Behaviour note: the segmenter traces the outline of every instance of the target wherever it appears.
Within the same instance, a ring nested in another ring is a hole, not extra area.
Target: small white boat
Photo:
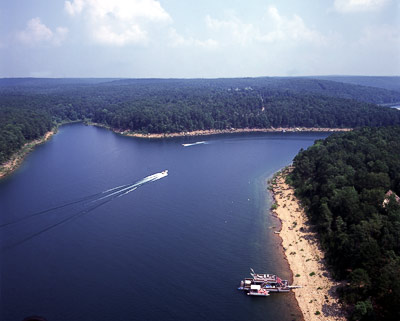
[[[198,141],[200,142],[190,143],[182,144],[183,147],[187,147],[201,144],[205,144],[207,142],[203,141]]]

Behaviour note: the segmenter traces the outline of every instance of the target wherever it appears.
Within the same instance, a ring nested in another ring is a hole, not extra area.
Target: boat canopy
[[[260,290],[261,288],[261,286],[259,285],[251,285],[251,290]]]

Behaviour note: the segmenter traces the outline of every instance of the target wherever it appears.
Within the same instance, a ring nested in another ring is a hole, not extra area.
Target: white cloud
[[[246,45],[252,42],[257,34],[260,32],[256,29],[253,24],[248,24],[241,21],[240,19],[233,15],[227,20],[220,20],[210,17],[208,14],[206,17],[206,27],[215,32],[221,33],[221,38],[225,39],[225,42],[228,41],[242,45]]]
[[[290,45],[295,45],[299,43],[304,42],[320,45],[326,43],[326,38],[317,31],[307,27],[302,18],[296,14],[291,17],[285,17],[281,15],[276,7],[271,6],[268,10],[265,19],[258,24],[252,23],[245,23],[235,16],[231,16],[226,20],[220,20],[207,16],[206,19],[206,26],[212,31],[220,34],[220,38],[224,40],[226,44],[238,44],[244,46],[256,43],[270,43]]]
[[[308,28],[301,17],[295,14],[292,18],[288,18],[281,15],[276,7],[271,6],[268,10],[267,19],[271,20],[273,24],[272,30],[269,30],[259,38],[266,42],[276,42],[280,41],[293,42],[307,42],[317,44],[324,44],[326,40],[324,36],[317,31],[312,29]]]
[[[172,19],[168,13],[164,10],[159,2],[155,0],[73,0],[73,2],[69,1],[65,1],[65,11],[72,16],[76,16],[82,14],[87,22],[92,38],[97,42],[102,44],[123,46],[129,44],[144,44],[149,40],[147,35],[159,26],[171,23]]]
[[[169,44],[173,47],[179,47],[183,46],[190,47],[195,47],[207,49],[214,49],[218,47],[218,43],[216,40],[209,38],[205,40],[199,40],[192,37],[188,37],[186,38],[178,33],[175,28],[170,28],[168,34],[168,36],[170,40]]]
[[[344,13],[360,12],[373,11],[379,10],[389,3],[392,0],[335,0],[334,3],[334,8],[338,11]]]
[[[85,0],[73,0],[72,4],[70,1],[65,1],[65,9],[69,15],[75,15],[81,13],[85,4]]]
[[[44,24],[41,22],[40,18],[36,17],[28,21],[25,30],[21,31],[17,33],[17,40],[27,45],[48,44],[56,45],[60,45],[65,38],[68,32],[68,29],[63,27],[58,27],[54,32]]]

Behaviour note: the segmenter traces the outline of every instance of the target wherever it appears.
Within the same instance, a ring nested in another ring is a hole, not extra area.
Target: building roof
[[[387,207],[385,206],[389,203],[390,199],[391,196],[394,195],[395,200],[399,205],[400,203],[400,197],[395,193],[391,190],[390,190],[385,194],[385,198],[382,205],[384,206],[382,207]]]

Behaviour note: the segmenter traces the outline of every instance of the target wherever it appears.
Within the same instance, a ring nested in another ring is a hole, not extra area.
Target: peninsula
[[[0,164],[3,164],[3,172],[8,172],[18,163],[21,156],[20,152],[45,134],[58,124],[81,121],[105,127],[128,136],[152,138],[255,132],[336,131],[345,131],[362,126],[386,126],[400,124],[400,111],[377,105],[392,103],[400,101],[400,93],[396,91],[311,78],[287,78],[261,77],[255,78],[210,79],[123,79],[119,80],[101,79],[0,79]]]

